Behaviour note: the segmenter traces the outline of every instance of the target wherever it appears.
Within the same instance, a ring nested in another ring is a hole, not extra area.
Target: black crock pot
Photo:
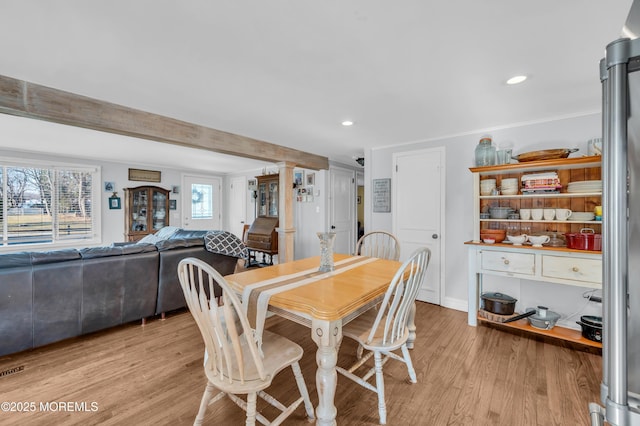
[[[598,342],[602,342],[602,317],[598,316],[594,316],[584,315],[586,316],[581,316],[580,321],[575,321],[580,325],[582,329],[582,336],[590,340]]]
[[[490,292],[484,293],[481,296],[485,310],[495,314],[504,315],[512,315],[514,312],[517,299],[499,292]]]

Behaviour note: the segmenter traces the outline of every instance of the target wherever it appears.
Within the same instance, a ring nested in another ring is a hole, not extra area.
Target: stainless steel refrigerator
[[[592,425],[602,425],[605,421],[613,425],[640,425],[640,37],[640,0],[635,0],[622,33],[629,38],[618,39],[607,46],[605,58],[601,61],[600,68],[603,91],[603,269],[603,377],[601,385],[601,405],[595,403],[589,404]]]

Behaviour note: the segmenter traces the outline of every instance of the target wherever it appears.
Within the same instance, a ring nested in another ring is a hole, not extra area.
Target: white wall
[[[365,187],[370,188],[372,179],[392,178],[392,153],[443,146],[446,150],[446,228],[443,233],[445,240],[445,269],[446,285],[445,294],[441,295],[442,300],[457,300],[456,306],[467,304],[467,255],[464,242],[472,239],[472,176],[469,170],[474,164],[474,150],[481,136],[488,133],[492,135],[494,143],[501,147],[512,147],[514,155],[539,149],[579,147],[580,151],[572,156],[586,154],[587,140],[601,135],[601,114],[590,114],[582,116],[565,118],[547,122],[517,125],[506,128],[481,130],[474,133],[370,150],[366,159]],[[557,309],[564,315],[575,312],[585,304],[581,294],[587,289],[579,287],[560,286],[522,280],[500,280],[496,277],[485,277],[484,290],[499,290],[520,299],[518,309],[545,303],[553,310]],[[365,205],[367,229],[380,229],[392,231],[392,213],[372,213],[370,202]],[[586,310],[597,310],[601,306],[590,303]],[[576,324],[570,322],[565,325],[577,328]],[[365,199],[372,199],[367,191]]]

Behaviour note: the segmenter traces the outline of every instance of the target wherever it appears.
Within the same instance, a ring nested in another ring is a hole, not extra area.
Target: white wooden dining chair
[[[409,336],[408,324],[411,311],[429,263],[431,253],[428,248],[420,248],[414,252],[408,260],[403,263],[394,276],[381,304],[378,310],[372,309],[343,326],[343,336],[353,339],[369,352],[358,360],[349,368],[336,367],[338,372],[365,388],[377,393],[378,397],[378,407],[380,423],[386,425],[386,409],[384,388],[383,365],[390,359],[400,360],[406,364],[411,383],[417,383],[416,375],[406,343]],[[373,355],[375,365],[362,375],[357,375],[356,371]],[[367,381],[375,374],[375,386]],[[395,353],[399,348],[402,352],[402,356]]]
[[[358,241],[356,245],[356,254],[366,256],[394,260],[398,260],[400,256],[400,245],[398,239],[392,234],[385,231],[372,231],[363,235]]]
[[[206,263],[196,258],[185,258],[178,264],[178,274],[188,307],[198,326],[205,343],[205,353],[204,370],[208,381],[194,424],[202,424],[207,406],[226,396],[246,411],[246,425],[254,425],[256,420],[265,425],[277,425],[283,422],[303,401],[309,421],[315,419],[307,388],[298,363],[304,353],[300,346],[284,337],[265,330],[262,335],[261,356],[255,337],[238,296],[234,293],[225,279],[216,270]],[[275,375],[288,366],[291,366],[301,396],[287,407],[263,390],[269,387]],[[272,423],[256,410],[257,395],[282,412]],[[223,289],[219,302],[208,297],[214,294],[213,288],[216,283]],[[246,401],[237,395],[247,395]],[[221,391],[214,396],[214,389]]]

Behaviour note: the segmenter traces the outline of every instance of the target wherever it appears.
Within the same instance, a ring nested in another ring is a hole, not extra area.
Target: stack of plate
[[[583,221],[581,222],[593,221],[596,215],[592,212],[571,212],[573,213],[569,216],[568,220],[573,221]]]
[[[490,178],[492,179],[485,179],[480,181],[480,193],[485,196],[487,195],[491,195],[493,190],[496,189],[496,179]]]
[[[518,192],[519,186],[518,188],[519,180],[516,178],[508,178],[506,179],[502,179],[501,186],[501,191],[503,195],[516,195]]]
[[[568,184],[567,188],[567,192],[572,193],[602,193],[602,180],[590,180],[588,181],[582,181],[572,182]]]

